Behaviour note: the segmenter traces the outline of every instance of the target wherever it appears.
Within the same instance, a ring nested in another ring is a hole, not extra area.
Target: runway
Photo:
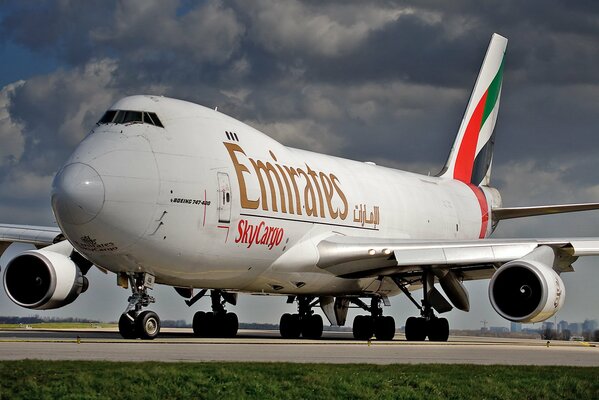
[[[107,329],[72,330],[23,330],[0,330],[0,360],[36,359],[47,360],[91,360],[189,362],[220,361],[319,363],[360,363],[379,364],[412,363],[476,364],[586,366],[599,366],[599,344],[553,341],[548,344],[543,340],[464,337],[451,337],[447,343],[424,342],[407,342],[399,333],[393,341],[377,342],[355,341],[348,332],[325,332],[322,340],[288,340],[279,338],[277,331],[259,331],[241,330],[235,339],[213,339],[195,338],[189,329],[165,329],[159,338],[153,341],[123,340],[115,330]]]

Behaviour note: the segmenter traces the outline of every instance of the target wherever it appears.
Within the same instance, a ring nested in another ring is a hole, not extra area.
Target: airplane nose
[[[53,208],[58,218],[70,224],[79,225],[87,223],[96,217],[103,208],[105,199],[105,189],[103,181],[95,169],[88,165],[83,163],[73,163],[67,165],[61,169],[54,179],[52,191],[52,202]]]

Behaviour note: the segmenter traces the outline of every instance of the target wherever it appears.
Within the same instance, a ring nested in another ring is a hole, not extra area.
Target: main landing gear
[[[128,279],[132,290],[132,295],[128,298],[129,303],[125,311],[121,316],[119,320],[119,331],[122,337],[126,339],[134,339],[139,338],[149,340],[154,339],[160,333],[160,320],[157,314],[152,311],[145,311],[141,312],[142,307],[146,307],[155,302],[155,299],[147,293],[147,289],[153,287],[154,281],[154,276],[143,273],[134,273],[118,278],[124,280]]]
[[[406,322],[405,329],[406,340],[411,341],[423,341],[427,338],[432,341],[444,342],[448,340],[449,332],[449,324],[447,318],[440,318],[435,315],[432,302],[435,301],[437,308],[441,309],[441,312],[448,311],[452,308],[445,300],[440,298],[440,294],[434,288],[434,276],[430,273],[425,272],[422,279],[423,285],[423,295],[422,306],[418,303],[407,289],[404,284],[397,282],[399,287],[416,306],[420,311],[421,317],[409,317]]]
[[[293,296],[288,297],[288,304],[296,300],[298,304],[298,313],[294,314],[284,313],[279,321],[280,333],[283,338],[298,338],[301,336],[310,339],[317,339],[321,337],[323,332],[323,320],[321,316],[313,312],[312,308],[319,303],[314,297],[306,296],[298,296],[297,299]]]
[[[395,335],[395,321],[393,317],[389,316],[383,316],[381,304],[382,300],[380,297],[372,297],[370,307],[358,298],[350,300],[359,307],[369,312],[372,315],[359,315],[354,318],[353,329],[352,329],[354,338],[360,340],[369,340],[374,336],[378,340],[383,340],[388,341],[393,339]]]
[[[236,305],[236,295],[216,290],[211,290],[210,294],[212,306],[212,312],[207,312],[199,311],[194,314],[193,323],[192,325],[195,336],[202,337],[236,337],[239,325],[237,315],[231,312],[227,312],[225,308],[226,302]],[[200,297],[204,294],[201,292]]]

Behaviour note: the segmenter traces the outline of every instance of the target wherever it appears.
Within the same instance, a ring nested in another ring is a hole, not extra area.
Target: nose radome
[[[89,222],[99,214],[103,207],[105,199],[105,189],[103,181],[95,169],[88,165],[83,163],[73,163],[67,165],[61,169],[54,179],[52,191],[52,206],[54,210],[56,218],[70,224],[79,225]]]

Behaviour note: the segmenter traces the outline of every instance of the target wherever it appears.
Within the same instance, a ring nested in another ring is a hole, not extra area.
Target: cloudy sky
[[[437,173],[445,161],[492,33],[496,31],[509,39],[497,133],[492,184],[500,189],[507,206],[599,201],[599,4],[595,1],[486,1],[483,7],[479,1],[232,1],[60,1],[0,1],[0,223],[54,225],[49,202],[50,183],[56,170],[104,112],[116,100],[130,94],[155,94],[184,99],[209,106],[250,124],[287,145],[424,173]],[[599,236],[599,212],[505,221],[496,232],[496,237],[571,236]],[[114,278],[95,271],[90,274],[91,288],[71,306],[39,315],[63,315],[115,320],[125,307],[128,292],[116,287]],[[599,257],[577,261],[577,273],[563,275],[568,290],[566,305],[556,318],[574,320],[599,317]],[[470,315],[455,310],[448,315],[452,326],[478,328],[481,320],[507,326],[489,305],[486,282],[469,283],[473,305]],[[283,299],[243,296],[237,309],[241,321],[277,322],[282,312],[294,310]],[[170,288],[158,288],[155,309],[163,319],[191,319],[193,313]],[[397,297],[389,311],[401,324],[415,311],[407,300]],[[13,305],[1,291],[0,315],[34,315]],[[1,258],[4,264],[14,249]],[[207,309],[207,299],[198,304]]]

